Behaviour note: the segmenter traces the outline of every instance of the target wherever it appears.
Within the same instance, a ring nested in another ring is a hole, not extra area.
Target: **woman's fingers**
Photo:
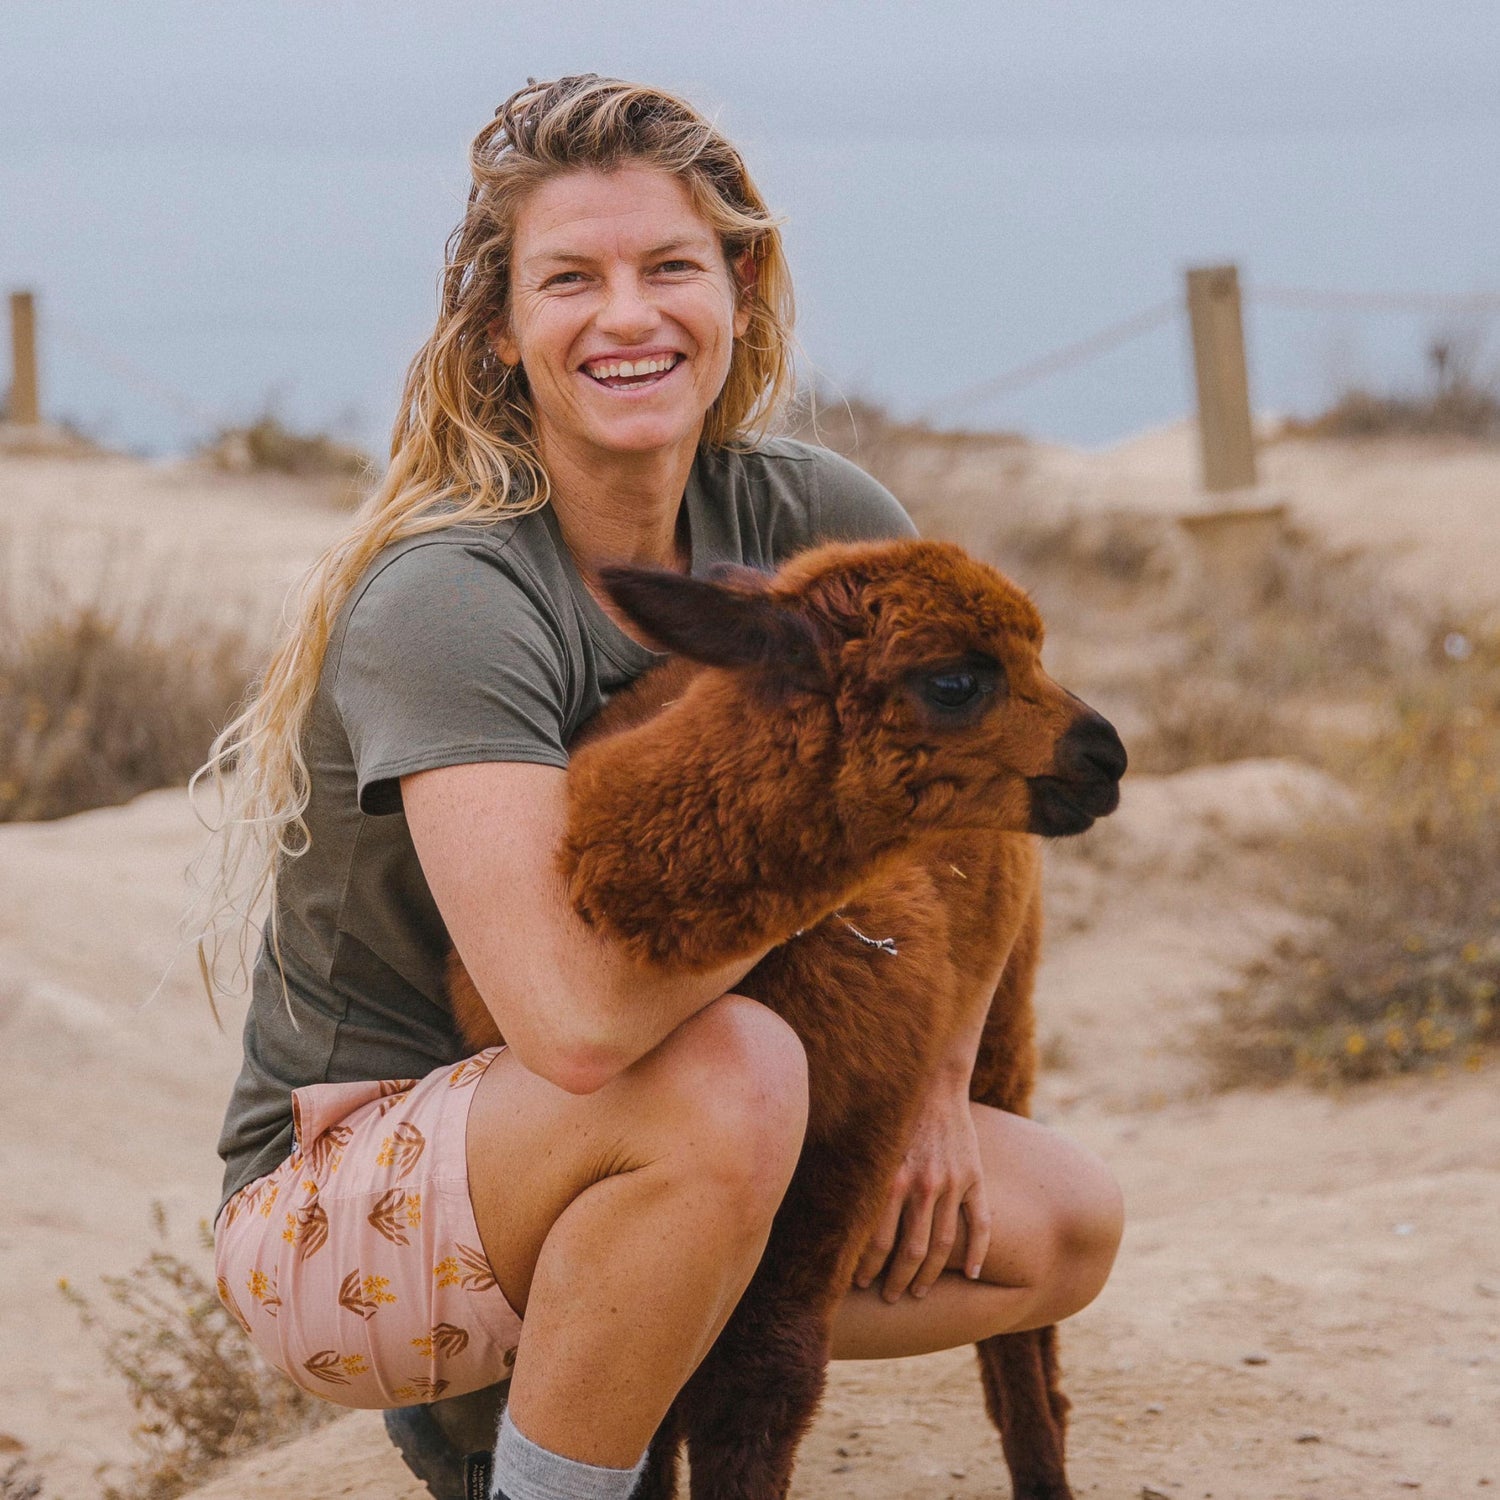
[[[981,1175],[970,1188],[964,1199],[962,1207],[967,1229],[964,1263],[964,1274],[971,1280],[979,1279],[988,1253],[992,1229],[992,1218],[987,1199],[987,1182]]]
[[[888,1262],[900,1229],[902,1211],[906,1193],[906,1185],[903,1175],[898,1174],[879,1219],[856,1268],[854,1282],[860,1288],[868,1288]]]
[[[946,1268],[960,1232],[960,1202],[956,1194],[950,1192],[943,1195],[935,1205],[931,1221],[931,1235],[927,1252],[910,1285],[911,1294],[918,1299],[923,1298]]]
[[[902,1216],[902,1230],[900,1239],[886,1275],[881,1294],[888,1303],[894,1303],[906,1292],[928,1256],[933,1240],[933,1218],[938,1199],[935,1190],[929,1187],[918,1187],[908,1195],[905,1211]]]

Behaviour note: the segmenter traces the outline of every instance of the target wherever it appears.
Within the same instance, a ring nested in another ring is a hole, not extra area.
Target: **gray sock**
[[[645,1464],[645,1456],[631,1469],[607,1468],[579,1462],[551,1452],[532,1442],[513,1424],[508,1408],[502,1417],[495,1453],[492,1495],[504,1496],[504,1500],[627,1500],[634,1491]]]

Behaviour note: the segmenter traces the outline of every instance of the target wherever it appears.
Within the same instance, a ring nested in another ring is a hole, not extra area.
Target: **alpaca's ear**
[[[827,685],[813,629],[799,613],[767,592],[768,577],[751,569],[727,565],[715,570],[716,579],[699,579],[664,570],[619,566],[602,568],[601,577],[612,598],[638,624],[668,650],[704,664],[723,667],[761,667],[786,685],[816,690]]]

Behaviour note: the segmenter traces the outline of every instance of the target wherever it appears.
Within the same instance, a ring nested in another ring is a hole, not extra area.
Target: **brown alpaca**
[[[1041,922],[1038,837],[1077,833],[1115,808],[1126,756],[1113,727],[1042,672],[1040,617],[1021,589],[951,545],[917,542],[828,546],[798,557],[773,578],[728,568],[709,581],[638,569],[610,570],[609,591],[632,618],[679,657],[615,700],[595,721],[568,769],[569,830],[559,856],[576,910],[639,958],[678,970],[705,970],[778,943],[738,987],[783,1015],[807,1048],[812,1108],[803,1152],[757,1273],[713,1349],[682,1391],[656,1439],[638,1497],[665,1500],[675,1492],[679,1443],[688,1443],[694,1500],[781,1500],[823,1387],[830,1321],[898,1166],[916,1104],[962,1001],[999,976],[973,1079],[974,1100],[1026,1113],[1034,1075],[1032,992]],[[1068,1404],[1058,1385],[1054,1329],[989,1338],[978,1346],[985,1399],[1021,1500],[1067,1500],[1062,1434]],[[455,955],[450,975],[455,1014],[471,1046],[494,1044],[495,1024]]]

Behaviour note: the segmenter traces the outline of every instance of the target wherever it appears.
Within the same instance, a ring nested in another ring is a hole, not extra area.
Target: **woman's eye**
[[[927,679],[925,693],[928,700],[938,706],[948,708],[960,707],[971,701],[980,692],[980,684],[976,674],[968,671],[955,671],[935,675]]]
[[[569,272],[557,273],[547,278],[542,284],[544,289],[556,286],[572,285],[582,280],[582,272],[570,271]]]
[[[660,264],[657,269],[668,274],[697,270],[695,263],[688,260],[679,259],[667,261]]]

